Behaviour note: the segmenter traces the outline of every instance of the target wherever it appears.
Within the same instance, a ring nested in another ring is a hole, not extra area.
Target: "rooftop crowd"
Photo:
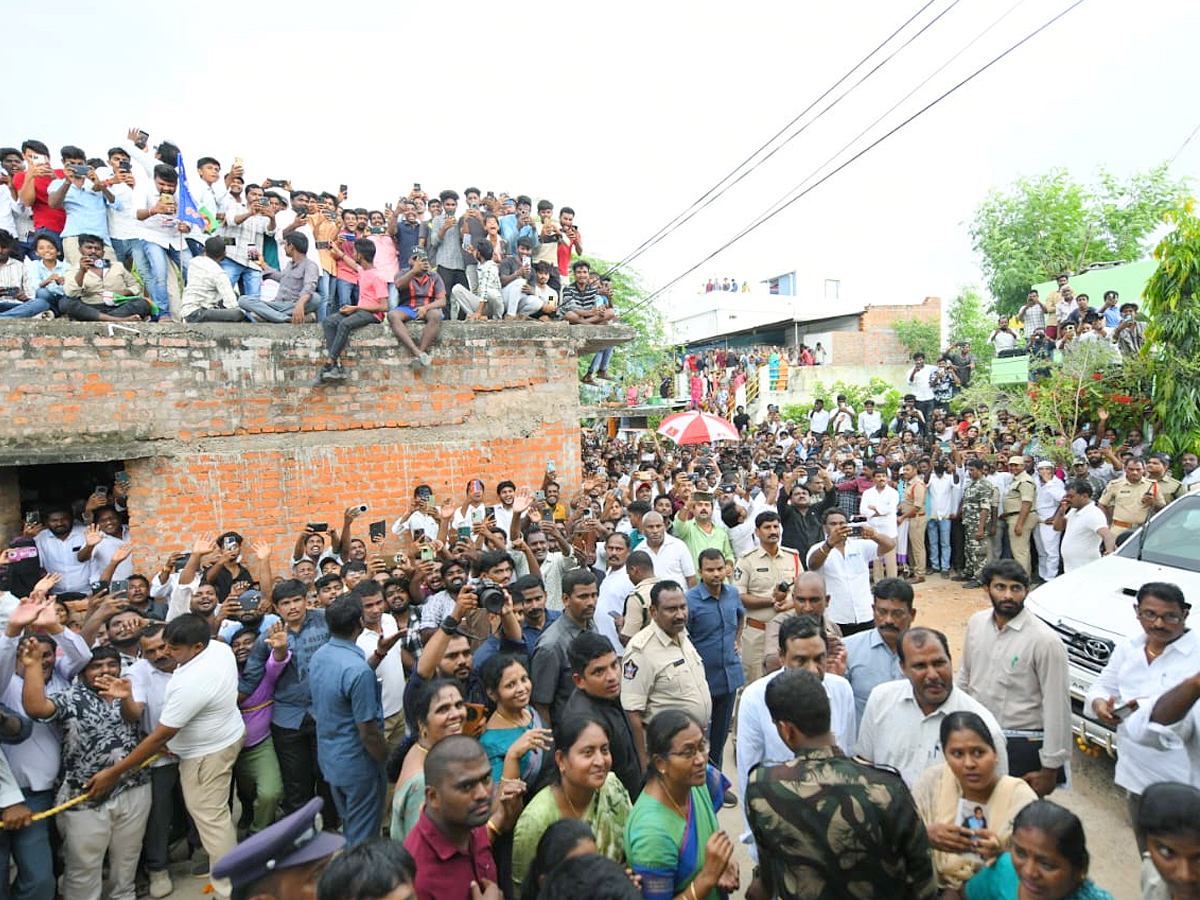
[[[340,361],[353,332],[385,322],[418,369],[429,365],[442,320],[527,320],[600,325],[615,318],[610,279],[590,270],[574,209],[524,195],[497,194],[474,187],[429,194],[419,184],[379,210],[352,206],[344,185],[335,190],[308,190],[284,180],[250,180],[240,158],[227,167],[211,156],[199,157],[189,177],[177,146],[162,140],[150,151],[148,133],[133,128],[101,158],[72,145],[60,148],[61,167],[53,166],[48,146],[34,138],[0,150],[0,318],[63,317],[80,321],[178,320],[185,322],[322,323],[328,355],[316,383],[345,379]],[[612,380],[610,348],[596,355],[586,378]],[[413,322],[423,326],[416,340],[407,328]],[[181,171],[189,191],[181,190]]]
[[[57,861],[65,900],[99,897],[107,857],[108,897],[170,894],[169,859],[186,854],[221,896],[289,898],[290,871],[263,864],[279,830],[312,840],[314,803],[348,849],[329,868],[382,855],[417,898],[553,897],[562,878],[590,896],[714,899],[742,889],[751,897],[1110,897],[1089,879],[1084,823],[1051,798],[1067,778],[1072,744],[1064,643],[1023,606],[1030,585],[1110,552],[1118,536],[1200,481],[1193,455],[1177,481],[1136,432],[1108,437],[1102,422],[1087,431],[1070,474],[1045,461],[1041,436],[999,410],[956,415],[909,398],[890,422],[838,400],[797,428],[773,411],[757,426],[739,411],[740,443],[678,448],[649,435],[631,444],[584,432],[582,485],[569,491],[548,471],[539,485],[473,479],[458,489],[417,485],[409,506],[378,519],[356,505],[323,522],[297,522],[294,544],[283,549],[257,539],[253,522],[189,538],[188,551],[150,559],[128,540],[129,476],[65,508],[33,509],[3,555],[5,636],[0,641],[3,849],[14,870],[13,895],[53,898]],[[1174,584],[1146,583],[1134,601],[1146,634],[1119,647],[1090,701],[1098,718],[1122,729],[1117,783],[1130,794],[1136,835],[1147,853],[1145,897],[1189,897],[1197,882],[1196,685],[1185,597]],[[959,579],[990,602],[971,618],[957,659],[943,633],[918,625],[915,585],[933,576]],[[323,879],[321,896],[392,896],[389,892],[351,894]],[[33,816],[86,793],[84,801],[34,823]],[[1156,697],[1133,711],[1117,709],[1119,697]],[[731,831],[717,816],[732,805],[743,825]],[[747,872],[733,854],[745,842],[756,865]],[[736,749],[726,755],[737,704]]]

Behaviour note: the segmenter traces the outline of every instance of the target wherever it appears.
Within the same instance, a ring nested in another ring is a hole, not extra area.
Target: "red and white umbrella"
[[[722,417],[697,411],[689,411],[670,415],[660,423],[656,433],[669,438],[679,445],[709,443],[715,441],[740,441],[740,436],[734,425]]]

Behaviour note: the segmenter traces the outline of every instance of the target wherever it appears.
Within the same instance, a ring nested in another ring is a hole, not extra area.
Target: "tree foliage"
[[[935,359],[940,351],[940,323],[935,320],[931,321],[913,317],[911,318],[894,320],[892,327],[897,339],[910,354],[922,352],[931,359]]]
[[[634,329],[636,333],[634,340],[617,348],[614,354],[614,368],[635,378],[642,378],[657,371],[667,359],[663,315],[655,303],[641,305],[649,293],[636,270],[628,267],[613,270],[613,263],[590,255],[587,259],[594,274],[605,274],[611,279],[614,305],[620,317],[617,321]],[[581,373],[585,371],[590,358],[586,357],[580,360]]]
[[[1200,452],[1200,315],[1200,221],[1193,212],[1193,203],[1189,201],[1167,216],[1174,228],[1161,241],[1153,253],[1160,264],[1145,288],[1149,319],[1143,353],[1152,360],[1154,376],[1153,400],[1159,426],[1155,439],[1155,447],[1177,457],[1184,452]]]
[[[1022,305],[1031,285],[1051,279],[1064,270],[1075,273],[1096,262],[1132,262],[1145,256],[1145,242],[1187,191],[1187,181],[1172,178],[1166,163],[1123,180],[1102,169],[1095,184],[1086,185],[1075,180],[1065,169],[1054,169],[1042,175],[1019,178],[1007,191],[992,190],[976,210],[969,231],[998,311],[1010,316]]]
[[[995,328],[996,317],[993,312],[992,304],[985,300],[978,286],[969,285],[963,287],[951,303],[947,314],[950,344],[966,341],[970,343],[972,352],[978,357],[980,363],[973,378],[986,380],[987,366],[994,354],[994,348],[988,341]]]

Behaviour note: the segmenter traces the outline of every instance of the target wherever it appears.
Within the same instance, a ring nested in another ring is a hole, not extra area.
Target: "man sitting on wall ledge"
[[[81,258],[77,266],[70,269],[65,277],[65,296],[60,302],[60,311],[70,319],[78,321],[121,321],[131,319],[139,320],[150,315],[151,305],[144,295],[144,288],[121,263],[108,261],[104,256],[105,245],[103,239],[94,235],[85,234],[78,237]]]

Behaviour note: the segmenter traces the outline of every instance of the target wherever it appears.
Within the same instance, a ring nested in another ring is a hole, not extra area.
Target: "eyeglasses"
[[[698,744],[686,746],[677,750],[671,750],[667,755],[688,759],[693,758],[698,755],[702,755],[707,756],[710,747],[708,740],[701,740]]]
[[[1150,624],[1160,620],[1166,625],[1175,626],[1182,624],[1187,617],[1176,614],[1157,614],[1150,610],[1136,609],[1136,614],[1139,620],[1145,623]]]

